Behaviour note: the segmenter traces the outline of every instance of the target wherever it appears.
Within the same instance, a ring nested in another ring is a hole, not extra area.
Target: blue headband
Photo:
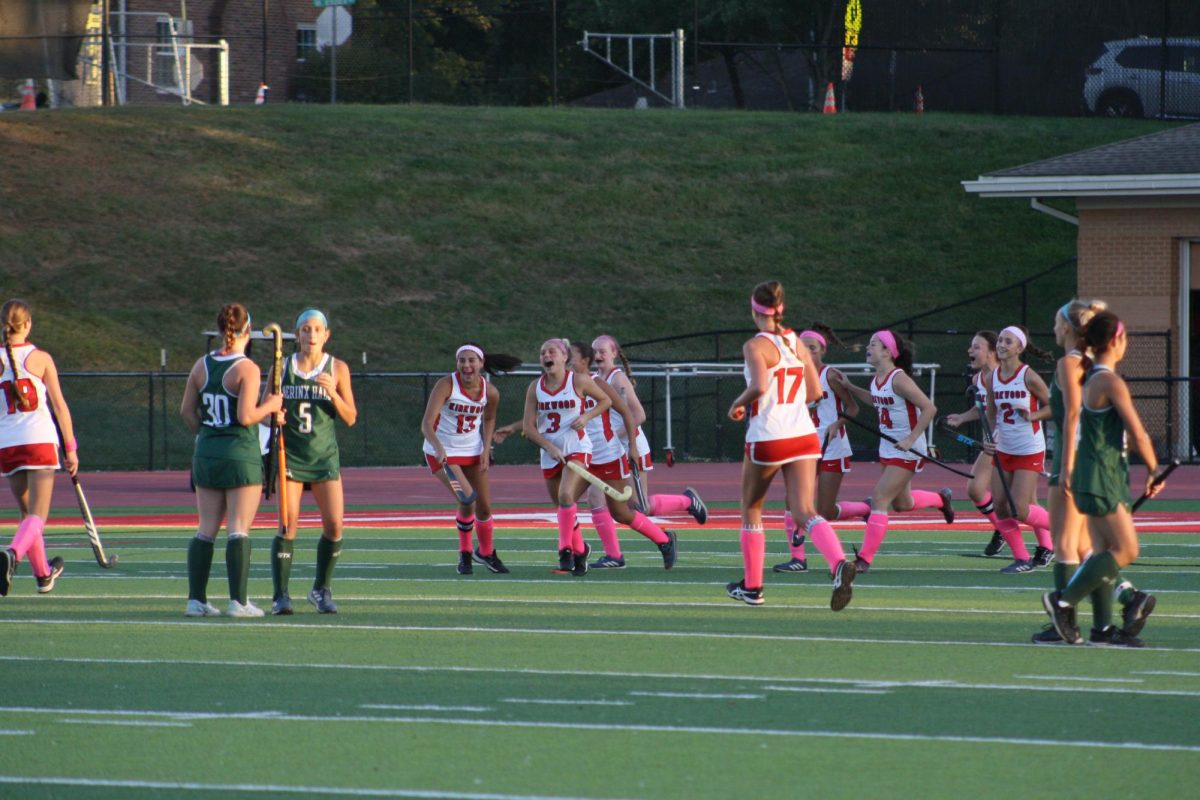
[[[300,313],[296,320],[295,329],[299,329],[304,321],[313,318],[318,319],[327,329],[329,326],[326,316],[319,310],[315,308],[309,308]]]
[[[1070,322],[1069,311],[1072,301],[1069,301],[1060,308],[1058,313],[1062,316],[1064,320]]]

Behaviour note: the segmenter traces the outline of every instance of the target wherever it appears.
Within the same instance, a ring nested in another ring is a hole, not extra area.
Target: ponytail
[[[861,344],[848,345],[839,338],[830,325],[815,320],[811,325],[811,329],[821,334],[829,342],[852,352],[857,352],[863,349]]]
[[[9,344],[11,337],[17,330],[28,322],[31,316],[29,307],[23,300],[13,299],[4,303],[0,310],[0,324],[3,328],[3,341],[5,345]]]
[[[224,349],[231,349],[236,338],[249,333],[250,321],[250,316],[245,307],[239,303],[230,303],[223,307],[217,316],[218,329],[223,335]]]
[[[1080,342],[1083,352],[1081,363],[1083,374],[1079,383],[1085,382],[1089,371],[1093,368],[1096,359],[1110,348],[1123,326],[1119,318],[1110,311],[1104,310],[1095,314],[1084,328]]]

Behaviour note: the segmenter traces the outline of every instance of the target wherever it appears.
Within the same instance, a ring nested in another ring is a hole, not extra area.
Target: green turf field
[[[1183,535],[1145,534],[1141,562],[1126,574],[1160,599],[1139,651],[1026,644],[1045,621],[1037,597],[1050,581],[1049,569],[1015,577],[997,574],[1005,560],[980,557],[984,533],[894,530],[843,614],[828,611],[829,584],[818,556],[809,575],[767,577],[767,605],[756,609],[725,599],[723,583],[741,576],[736,533],[705,528],[682,531],[679,566],[664,574],[657,553],[633,535],[624,536],[629,569],[577,578],[551,576],[553,530],[498,530],[497,543],[513,575],[454,575],[454,536],[447,530],[351,529],[334,583],[340,615],[320,618],[302,601],[292,618],[185,620],[185,531],[107,530],[108,549],[122,557],[116,570],[100,571],[76,536],[55,533],[48,549],[68,555],[67,571],[51,595],[37,596],[25,565],[0,609],[0,798],[315,796],[496,798],[1011,797],[1183,797],[1200,777],[1200,543]],[[306,529],[297,545],[292,596],[299,601],[311,581],[316,532]],[[269,607],[266,533],[258,534],[250,594]],[[221,608],[226,586],[219,546],[209,597]],[[785,558],[782,534],[771,536],[768,564]]]

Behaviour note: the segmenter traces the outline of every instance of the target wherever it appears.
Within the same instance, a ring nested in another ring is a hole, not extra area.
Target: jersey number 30
[[[205,419],[201,422],[206,426],[219,428],[229,427],[230,423],[229,398],[224,394],[203,393],[201,397],[203,402]]]

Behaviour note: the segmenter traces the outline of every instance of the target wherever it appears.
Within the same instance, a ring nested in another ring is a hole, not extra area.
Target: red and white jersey
[[[639,466],[643,469],[652,469],[649,444],[648,440],[641,426],[637,426],[635,440],[639,454]],[[628,454],[629,446],[629,433],[626,429],[621,415],[613,409],[608,412],[611,427],[621,442],[626,455]],[[611,385],[613,376],[624,371],[619,367],[615,367],[600,378]],[[598,455],[593,460],[603,464]]]
[[[555,444],[566,457],[574,453],[592,454],[591,441],[584,431],[571,429],[571,425],[585,412],[583,399],[576,390],[573,373],[567,372],[563,383],[554,393],[546,389],[546,376],[542,375],[536,383],[537,430],[546,438]],[[542,469],[553,469],[558,462],[543,449],[540,458]]]
[[[456,372],[450,374],[451,392],[439,411],[434,427],[436,435],[448,456],[479,456],[485,451],[482,437],[483,417],[487,403],[487,380],[482,378],[478,396],[472,397],[463,390]],[[436,449],[426,440],[423,445],[423,451],[430,455],[436,455]]]
[[[809,405],[810,413],[818,435],[824,446],[822,460],[830,460],[848,458],[852,456],[852,449],[844,426],[826,443],[826,432],[830,426],[837,421],[844,408],[841,400],[832,389],[828,381],[829,366],[823,366],[818,374],[823,395],[819,400]]]
[[[983,371],[981,370],[973,375],[971,379],[971,384],[975,394],[973,402],[977,401],[986,407],[987,399],[987,390]]]
[[[904,371],[894,367],[883,379],[872,378],[870,389],[874,406],[878,415],[880,431],[895,440],[901,441],[910,436],[919,421],[919,411],[915,406],[896,392],[894,388],[894,382],[897,375]],[[913,461],[919,456],[927,455],[927,445],[924,437],[919,437],[908,452],[901,450],[891,442],[881,439],[879,451],[880,457]]]
[[[613,419],[621,420],[620,414],[611,409],[605,413],[597,416],[586,424],[585,431],[590,441],[592,448],[592,462],[597,465],[610,463],[619,460],[625,453],[625,448],[615,431],[613,423]],[[582,398],[585,412],[594,408],[598,403],[592,398],[586,396]],[[593,374],[593,379],[598,379],[597,375]]]
[[[18,387],[13,387],[14,377],[12,367],[7,360],[6,354],[0,349],[0,356],[3,360],[4,369],[0,377],[0,388],[3,392],[3,413],[0,417],[0,448],[34,444],[58,444],[58,435],[49,409],[46,388],[41,379],[29,373],[25,366],[27,360],[36,348],[31,342],[13,346],[13,356],[17,363],[21,377]],[[15,399],[15,388],[19,388],[30,405],[29,410],[21,410]]]
[[[999,451],[1008,455],[1030,455],[1045,451],[1045,444],[1040,421],[1029,422],[1018,413],[1022,409],[1031,414],[1039,409],[1039,401],[1027,388],[1025,377],[1028,369],[1023,363],[1012,376],[1005,380],[1001,377],[1001,368],[992,373],[992,391],[996,408],[996,444]]]
[[[804,363],[796,353],[797,335],[789,329],[782,334],[761,331],[755,335],[769,341],[779,351],[779,361],[771,370],[766,389],[763,395],[750,405],[746,442],[756,442],[793,439],[817,432],[806,404],[806,392],[804,382]],[[747,385],[752,381],[748,365],[744,370]]]

